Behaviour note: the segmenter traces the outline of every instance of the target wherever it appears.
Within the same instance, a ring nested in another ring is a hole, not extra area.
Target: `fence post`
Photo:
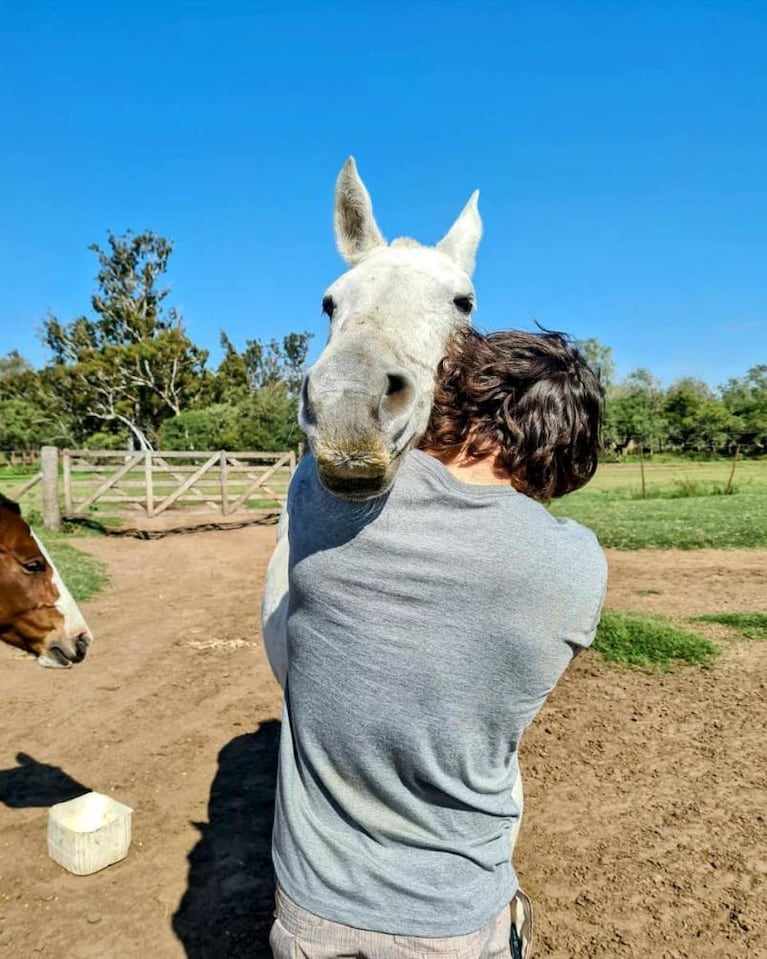
[[[732,484],[740,450],[740,444],[736,444],[733,458],[732,467],[724,491],[724,495],[729,495],[732,490]]]
[[[223,516],[227,516],[229,512],[228,481],[228,471],[227,452],[222,450],[219,455],[220,457],[220,474],[219,478],[220,482],[221,507]]]
[[[58,498],[58,448],[50,446],[44,446],[41,450],[42,498],[43,525],[46,529],[54,531],[60,530],[61,520]]]
[[[64,493],[65,515],[69,517],[73,515],[74,511],[73,504],[71,460],[71,455],[70,450],[66,449],[61,452],[62,464],[62,474],[64,489]]]
[[[145,449],[144,454],[145,460],[144,465],[146,504],[146,513],[148,518],[152,518],[154,513],[153,467],[152,452],[150,449]]]

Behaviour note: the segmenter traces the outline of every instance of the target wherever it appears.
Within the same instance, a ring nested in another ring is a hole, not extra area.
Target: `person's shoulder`
[[[315,473],[315,463],[313,453],[308,452],[299,459],[293,474],[293,478],[299,478],[299,480]]]
[[[601,552],[601,547],[595,533],[588,527],[577,521],[567,517],[556,517],[549,513],[561,535],[578,548],[587,548]]]
[[[607,558],[595,534],[591,529],[572,519],[552,516],[559,534],[558,555],[565,564],[578,571],[578,577],[581,581],[590,575],[600,584],[607,579]]]
[[[315,486],[318,482],[313,454],[307,452],[298,462],[290,480],[288,491],[288,504],[290,509],[300,492],[305,492]]]

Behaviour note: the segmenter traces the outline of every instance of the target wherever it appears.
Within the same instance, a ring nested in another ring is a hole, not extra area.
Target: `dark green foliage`
[[[237,422],[241,449],[260,450],[281,450],[296,449],[303,437],[297,422],[297,399],[286,383],[277,381],[251,393],[237,408]]]
[[[0,399],[0,450],[35,450],[56,440],[56,429],[42,409],[26,399]]]
[[[160,430],[159,447],[165,449],[199,451],[214,450],[229,450],[246,449],[241,445],[236,421],[237,417],[237,407],[220,403],[200,409],[184,411],[178,416],[165,421]]]

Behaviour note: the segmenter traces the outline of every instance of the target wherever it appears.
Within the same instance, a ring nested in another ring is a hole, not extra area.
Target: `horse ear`
[[[475,190],[453,225],[448,232],[437,245],[437,249],[449,256],[453,261],[471,277],[473,273],[476,253],[482,234],[482,223],[478,208],[479,191]]]
[[[349,156],[339,175],[336,184],[334,222],[337,244],[340,254],[347,263],[352,266],[374,248],[385,245],[385,241],[374,219],[371,199],[365,186],[358,174],[354,158]]]
[[[21,510],[19,504],[0,493],[0,507],[4,508],[13,513],[20,516],[21,514]]]

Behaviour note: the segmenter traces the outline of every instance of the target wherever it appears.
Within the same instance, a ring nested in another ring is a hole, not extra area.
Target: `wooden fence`
[[[163,451],[123,451],[60,450],[44,446],[39,455],[41,469],[12,489],[2,487],[7,496],[18,501],[24,496],[33,507],[41,507],[44,527],[57,530],[62,519],[103,521],[105,526],[144,530],[165,530],[203,525],[237,525],[278,513],[284,503],[288,484],[295,468],[296,454],[292,452],[217,451],[211,452]]]
[[[19,501],[41,482],[43,476],[42,469],[28,477],[16,487],[10,490],[7,494],[9,498],[17,502]]]
[[[281,510],[296,460],[295,452],[258,452],[114,451],[65,450],[61,452],[64,518],[137,521],[164,520],[150,525],[160,528],[226,519],[230,521],[247,516],[270,514]]]
[[[6,468],[12,476],[9,482],[14,478],[19,479],[18,475],[13,475],[19,468],[23,472],[31,468],[39,468],[34,472],[29,474],[14,487],[10,488],[4,484],[3,493],[11,499],[17,502],[37,486],[42,481],[41,458],[41,451],[28,451],[0,450],[0,479],[6,477]]]

